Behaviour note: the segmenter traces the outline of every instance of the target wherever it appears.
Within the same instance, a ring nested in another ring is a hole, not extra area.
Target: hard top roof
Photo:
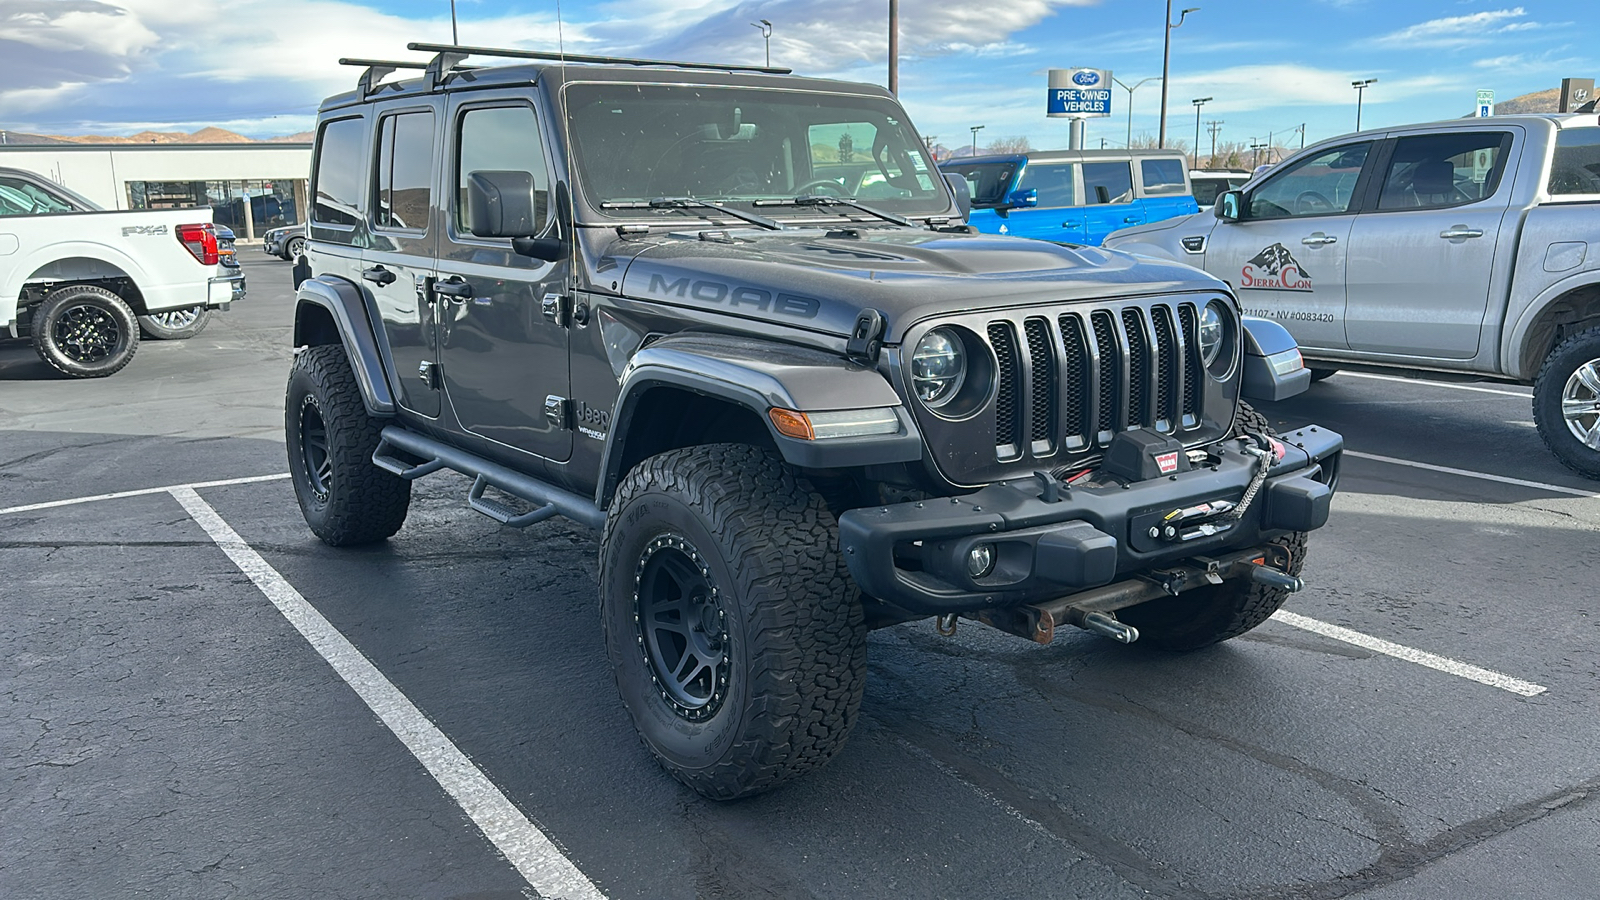
[[[939,164],[943,166],[977,163],[1013,162],[1024,160],[1037,162],[1118,160],[1132,158],[1187,158],[1185,152],[1174,149],[1142,149],[1077,150],[1038,150],[1015,153],[954,157]]]

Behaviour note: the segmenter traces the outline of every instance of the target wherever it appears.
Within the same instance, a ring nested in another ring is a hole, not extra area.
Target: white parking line
[[[1533,488],[1546,491],[1593,499],[1600,499],[1600,493],[1540,482],[1450,467],[1418,462],[1380,455],[1345,449],[1344,455],[1355,458],[1372,460],[1389,464],[1501,483]]]
[[[98,501],[172,492],[182,489],[204,488],[263,482],[285,479],[290,477],[289,472],[271,475],[253,476],[230,479],[133,490],[30,504],[0,509],[0,515],[68,506]]]
[[[1526,697],[1531,697],[1545,692],[1548,688],[1497,672],[1387,641],[1336,625],[1279,609],[1271,618],[1286,625],[1315,633],[1347,643]]]
[[[168,490],[219,547],[377,715],[542,897],[565,900],[606,900],[603,894],[422,712],[299,593],[231,528],[190,486],[180,486]]]
[[[1383,375],[1374,373],[1346,371],[1340,371],[1340,376],[1413,384],[1419,384],[1442,388],[1472,392],[1493,394],[1516,397],[1530,400],[1533,394],[1498,388],[1489,388],[1463,384]]]

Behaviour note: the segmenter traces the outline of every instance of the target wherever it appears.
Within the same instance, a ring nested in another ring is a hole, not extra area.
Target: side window
[[[0,177],[0,216],[32,215],[49,213],[74,211],[76,207],[64,199],[29,182],[18,178]]]
[[[1140,161],[1144,192],[1146,196],[1181,195],[1186,193],[1183,162],[1175,159],[1145,159]]]
[[[1070,207],[1080,205],[1077,199],[1075,186],[1076,164],[1048,164],[1034,163],[1026,167],[1018,184],[1018,190],[1038,190],[1038,206],[1043,208]]]
[[[1445,208],[1482,200],[1494,193],[1504,166],[1504,155],[1510,144],[1509,132],[1451,133],[1400,138],[1385,172],[1378,210],[1391,210]]]
[[[1131,202],[1134,198],[1131,163],[1125,161],[1084,163],[1083,168],[1085,199],[1087,205],[1119,204]]]
[[[432,158],[434,142],[434,114],[430,111],[389,115],[380,120],[373,215],[373,221],[378,227],[417,230],[426,230],[431,200]]]
[[[1600,195],[1600,128],[1583,127],[1560,130],[1556,143],[1548,186],[1551,195]]]
[[[456,143],[457,154],[456,191],[453,206],[456,229],[463,234],[471,234],[468,185],[470,176],[475,172],[522,173],[527,175],[532,197],[535,232],[542,231],[548,220],[550,182],[537,121],[533,110],[525,106],[471,108],[459,118],[459,131]]]
[[[1295,163],[1249,193],[1249,219],[1265,219],[1325,215],[1347,212],[1352,206],[1355,188],[1372,145],[1370,141],[1334,148]]]
[[[363,119],[353,118],[326,122],[318,139],[313,176],[313,205],[311,217],[311,235],[313,239],[345,244],[356,244],[355,233],[363,221],[360,211],[361,183],[361,166],[366,154],[362,144],[365,127]]]

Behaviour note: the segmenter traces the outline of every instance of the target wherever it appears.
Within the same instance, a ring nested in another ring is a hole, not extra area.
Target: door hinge
[[[875,365],[879,357],[886,326],[886,320],[880,311],[869,307],[859,312],[846,347],[846,356],[853,361],[866,365]]]
[[[564,295],[556,293],[547,293],[541,298],[541,312],[547,320],[561,327],[569,327],[571,322],[572,304],[570,298]]]
[[[429,360],[419,362],[418,377],[430,390],[438,390],[440,381],[440,369],[436,362]]]
[[[553,395],[548,395],[545,400],[545,415],[550,424],[556,428],[563,430],[572,430],[571,403],[569,399]]]

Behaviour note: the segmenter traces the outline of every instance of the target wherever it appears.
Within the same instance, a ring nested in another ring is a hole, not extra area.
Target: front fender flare
[[[1241,397],[1272,402],[1283,400],[1307,391],[1311,382],[1311,372],[1304,366],[1296,340],[1284,327],[1273,321],[1247,316],[1242,319],[1243,343]]]
[[[882,374],[824,351],[773,342],[704,335],[686,335],[658,341],[637,352],[624,370],[603,459],[597,502],[604,509],[621,478],[629,427],[641,403],[653,388],[670,387],[724,400],[753,412],[763,423],[785,461],[801,468],[828,469],[914,461],[922,457],[922,438],[911,415]],[[775,407],[807,412],[893,407],[900,426],[897,434],[810,441],[780,435],[767,413]]]
[[[345,349],[363,396],[363,401],[370,415],[391,418],[395,413],[394,395],[386,378],[378,340],[368,317],[361,289],[345,279],[324,275],[301,282],[297,291],[293,341],[296,348],[316,343],[332,343],[331,336],[319,333],[307,308],[315,307],[327,312],[337,329],[337,339]]]

